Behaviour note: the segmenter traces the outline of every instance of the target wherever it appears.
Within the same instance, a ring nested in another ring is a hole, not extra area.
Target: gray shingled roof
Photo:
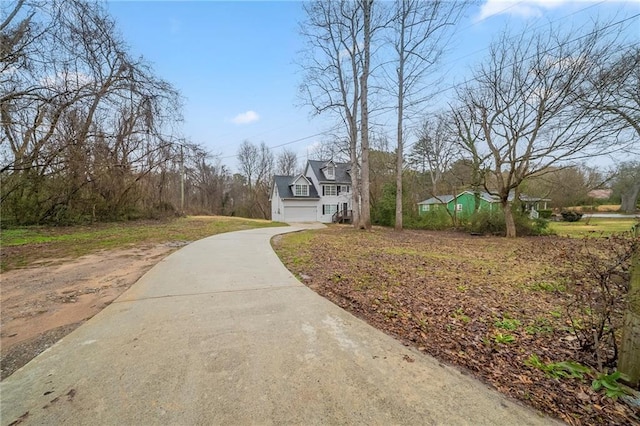
[[[289,198],[304,199],[319,199],[318,193],[312,182],[309,189],[309,196],[294,196],[291,185],[301,175],[295,176],[291,176],[275,175],[274,178],[275,185],[277,186],[280,198],[285,199]]]
[[[324,178],[324,174],[321,170],[330,160],[323,161],[313,160],[308,160],[309,164],[318,178],[320,183],[328,183],[351,184],[351,178],[349,174],[350,164],[346,163],[342,163],[334,162],[336,167],[335,176],[335,180],[328,180]]]
[[[444,204],[450,203],[449,202],[453,199],[453,195],[442,195],[437,197],[433,197],[418,203],[420,205]]]
[[[447,204],[454,199],[453,195],[441,195],[437,197],[433,197],[418,203],[420,205]],[[496,203],[500,201],[498,197],[487,192],[481,191],[479,193],[480,197],[491,203]],[[520,200],[525,202],[550,201],[550,199],[540,198],[536,197],[532,197],[525,194],[520,194]],[[508,198],[509,201],[513,201],[514,193],[515,192],[511,191]],[[464,193],[472,193],[472,191],[463,191],[460,195]]]

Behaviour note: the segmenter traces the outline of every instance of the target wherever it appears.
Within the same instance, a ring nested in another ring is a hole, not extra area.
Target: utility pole
[[[184,171],[184,159],[183,146],[184,145],[180,144],[181,158],[180,168],[181,182],[181,216],[184,216],[184,182],[185,178]]]

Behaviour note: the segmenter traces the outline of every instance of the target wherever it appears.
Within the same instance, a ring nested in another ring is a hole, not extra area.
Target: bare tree
[[[3,218],[8,212],[20,222],[61,221],[90,216],[119,217],[148,205],[153,187],[142,183],[167,160],[164,147],[173,139],[172,126],[179,117],[179,95],[170,85],[155,76],[151,68],[142,59],[134,60],[129,55],[125,44],[119,37],[113,20],[100,4],[77,0],[62,0],[48,5],[31,2],[1,3],[9,12],[0,25],[2,45],[0,52],[0,104],[1,130],[4,142],[0,170],[3,179],[2,202]],[[142,194],[142,187],[151,192]]]
[[[640,47],[635,43],[630,47],[624,49],[618,54],[604,55],[593,62],[589,78],[589,83],[581,94],[586,107],[605,114],[607,120],[622,128],[629,128],[636,135],[632,137],[634,142],[632,146],[638,146],[640,139]]]
[[[313,107],[316,114],[327,113],[334,113],[345,126],[351,168],[350,172],[353,191],[354,205],[353,222],[355,227],[370,228],[369,175],[368,167],[369,135],[368,84],[371,63],[370,52],[371,41],[374,31],[378,26],[372,23],[372,0],[330,0],[304,3],[307,19],[302,26],[302,33],[308,43],[307,56],[303,60],[302,67],[305,71],[305,79],[301,87],[302,96]]]
[[[362,38],[363,42],[362,51],[362,69],[359,77],[360,85],[360,116],[361,152],[360,174],[361,172],[360,214],[358,226],[362,229],[371,229],[370,195],[369,144],[370,131],[369,122],[369,91],[368,87],[371,65],[372,13],[373,0],[359,0],[360,7],[362,11]]]
[[[511,201],[519,197],[520,186],[527,177],[547,170],[552,166],[610,152],[618,146],[615,137],[603,121],[594,118],[579,102],[580,89],[584,86],[593,58],[602,57],[612,45],[612,27],[596,27],[592,31],[579,37],[562,36],[552,29],[544,34],[529,36],[524,33],[518,37],[503,35],[499,41],[491,46],[487,61],[475,70],[473,80],[458,92],[460,107],[453,112],[465,111],[456,122],[460,135],[469,135],[462,145],[469,155],[490,172],[495,182],[495,188],[489,188],[499,199],[504,212],[508,237],[516,237],[516,231]]]
[[[636,43],[611,55],[603,55],[594,63],[589,76],[589,83],[584,89],[581,94],[584,106],[592,110],[596,116],[603,115],[605,119],[615,130],[619,129],[621,133],[620,138],[628,138],[626,153],[639,153],[640,141],[640,47]],[[619,182],[628,182],[622,192],[622,203],[621,210],[628,212],[635,212],[637,200],[640,196],[640,176],[638,176],[638,164],[627,162],[620,166]]]
[[[298,160],[297,155],[293,150],[284,149],[277,155],[277,165],[276,174],[283,175],[290,176],[297,172],[298,166]]]
[[[246,206],[250,216],[258,216],[267,219],[269,214],[268,204],[270,184],[274,168],[274,155],[264,142],[257,146],[246,140],[240,146],[238,152],[238,159],[241,171],[246,180],[249,196],[248,198],[250,206]]]
[[[428,100],[430,87],[425,80],[433,71],[442,56],[453,29],[466,5],[466,2],[453,2],[437,0],[427,2],[419,0],[396,0],[393,5],[394,11],[391,23],[391,39],[394,48],[395,60],[390,63],[395,69],[391,85],[395,91],[397,119],[396,126],[397,143],[396,156],[396,201],[395,230],[401,230],[403,226],[402,197],[402,177],[404,165],[404,153],[405,119],[408,114],[415,115],[415,108]]]
[[[430,119],[425,119],[423,124],[418,133],[418,140],[413,146],[409,158],[409,164],[416,168],[421,172],[429,176],[432,196],[438,196],[441,192],[440,185],[443,179],[444,174],[458,157],[459,151],[449,128],[443,115],[435,115]]]
[[[237,156],[242,174],[246,177],[249,190],[251,192],[255,184],[258,172],[260,157],[259,148],[246,139],[240,145]]]
[[[613,180],[613,188],[615,192],[620,195],[621,202],[621,206],[620,210],[627,213],[634,213],[637,208],[637,202],[640,195],[640,161],[629,161],[620,164],[617,169],[615,177]]]

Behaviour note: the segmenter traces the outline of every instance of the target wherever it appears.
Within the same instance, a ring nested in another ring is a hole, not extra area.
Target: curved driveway
[[[270,247],[271,236],[301,229],[300,227],[256,229],[213,236],[191,244],[162,260],[114,303],[0,384],[2,426],[20,419],[26,424],[104,425],[325,424],[353,424],[533,425],[556,423],[507,399],[475,380],[401,344],[309,290],[286,270]]]

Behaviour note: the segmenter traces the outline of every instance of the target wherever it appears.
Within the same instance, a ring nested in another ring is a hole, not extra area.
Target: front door
[[[343,211],[344,215],[346,215],[348,210],[348,203],[343,203]]]

